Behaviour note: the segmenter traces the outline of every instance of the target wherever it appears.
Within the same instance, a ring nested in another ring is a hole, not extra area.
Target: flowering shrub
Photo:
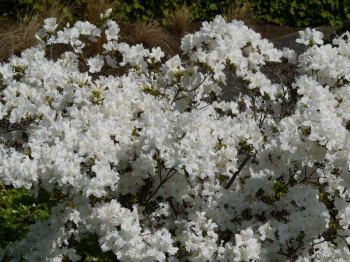
[[[17,188],[27,188],[38,197],[44,192],[55,192],[55,201],[48,219],[40,220],[29,226],[30,232],[22,239],[8,244],[1,252],[3,261],[94,261],[100,257],[87,255],[95,246],[99,251],[94,252],[114,261],[349,261],[350,225],[349,185],[350,141],[350,51],[349,32],[332,41],[333,45],[323,45],[322,34],[314,30],[301,31],[299,42],[306,45],[305,52],[298,57],[289,49],[278,50],[268,41],[238,21],[227,23],[220,15],[211,22],[204,22],[200,31],[184,37],[181,46],[183,54],[167,58],[160,48],[146,49],[141,45],[132,46],[118,42],[119,26],[109,19],[106,11],[99,27],[86,22],[80,22],[57,31],[56,19],[52,18],[46,20],[42,30],[37,33],[38,45],[0,65],[1,81],[0,125],[0,181]],[[220,96],[229,72],[237,79],[240,94],[229,102],[221,101]],[[89,56],[89,48],[100,37],[105,37],[104,53]],[[58,44],[66,44],[68,50],[55,60],[52,54]]]

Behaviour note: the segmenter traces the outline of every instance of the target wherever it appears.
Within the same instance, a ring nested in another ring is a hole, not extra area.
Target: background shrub
[[[349,9],[350,10],[350,0],[272,0],[268,1],[264,0],[256,0],[251,2],[255,14],[258,18],[268,22],[280,25],[299,26],[333,25],[341,24],[345,21],[350,19]]]
[[[220,0],[216,1],[212,0],[121,0],[110,0],[114,7],[112,17],[120,23],[127,24],[152,19],[164,24],[165,22],[164,18],[168,17],[174,9],[184,6],[190,8],[190,21],[200,21],[211,20],[217,15],[222,13],[222,10],[228,10],[232,4],[239,5],[247,2],[253,9],[255,16],[264,22],[281,25],[298,26],[337,25],[349,20],[350,0],[269,0],[271,1],[259,0],[250,1],[242,0]],[[30,10],[40,10],[42,7],[42,2],[52,3],[54,0],[1,0],[0,21],[15,18],[17,11],[23,16]],[[74,4],[76,7],[69,17],[72,20],[88,20],[88,12],[84,11],[88,9],[89,3],[95,0],[63,0],[59,2],[64,6],[68,6]]]
[[[56,199],[54,194],[41,190],[39,195],[36,199],[33,194],[28,190],[22,187],[17,189],[10,186],[6,186],[2,183],[0,183],[0,248],[4,248],[9,243],[23,238],[29,232],[28,226],[35,223],[36,219],[42,221],[47,219],[49,216],[51,208]]]
[[[232,1],[228,0],[221,0],[217,1],[209,0],[147,0],[149,1],[141,0],[114,0],[114,7],[113,11],[114,18],[118,18],[119,21],[126,24],[128,23],[144,21],[151,18],[156,20],[160,20],[168,16],[172,11],[178,7],[185,6],[189,7],[191,11],[191,20],[201,21],[213,19],[216,15],[221,13],[221,8],[229,6]],[[0,18],[1,20],[14,18],[17,9],[21,14],[25,14],[27,9],[40,9],[42,0],[21,0],[17,1],[9,0],[3,0],[1,4]],[[87,13],[81,11],[86,8],[91,0],[62,0],[61,3],[66,6],[73,4],[77,7],[74,12],[74,20],[81,20],[79,19],[87,20]],[[50,3],[53,0],[46,0]]]
[[[65,13],[72,4],[77,3],[81,6],[81,1],[77,0],[78,1],[66,0],[58,0],[60,1],[54,0],[1,0],[0,21],[9,20],[17,20],[18,17],[22,17],[24,20],[31,12],[40,12],[40,13],[44,12],[47,7],[58,2],[64,10],[58,10],[62,13]],[[72,14],[74,13],[70,12],[70,18],[72,21]],[[52,15],[57,15],[56,13]]]
[[[210,0],[196,0],[192,1],[186,0],[152,0],[148,1],[136,0],[128,0],[121,2],[116,2],[117,8],[114,10],[116,11],[125,13],[123,20],[123,22],[127,22],[140,21],[149,18],[159,19],[164,17],[168,15],[172,10],[179,6],[183,6],[184,5],[190,8],[191,12],[191,20],[198,21],[208,20],[212,20],[217,14],[221,13],[221,7],[228,6],[231,1],[227,0],[214,1]]]

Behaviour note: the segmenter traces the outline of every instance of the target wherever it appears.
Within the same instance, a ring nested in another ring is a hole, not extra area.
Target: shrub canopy
[[[220,15],[211,22],[205,22],[199,32],[185,36],[182,40],[182,55],[166,57],[160,48],[145,49],[142,45],[131,46],[118,41],[119,26],[109,18],[110,9],[101,18],[100,26],[80,21],[59,31],[55,17],[45,20],[44,26],[36,35],[38,45],[0,65],[1,92],[0,103],[0,181],[8,186],[30,190],[50,211],[49,216],[39,215],[23,238],[2,244],[0,261],[87,261],[95,259],[110,261],[232,261],[348,261],[350,257],[349,245],[350,233],[349,179],[350,149],[350,52],[349,33],[345,33],[331,44],[323,45],[322,33],[308,29],[301,32],[298,42],[305,45],[305,52],[298,57],[289,49],[278,50],[268,41],[239,21],[226,22]],[[221,91],[232,75],[236,80],[239,94],[229,102],[220,100]],[[91,54],[90,48],[101,43],[104,38],[103,54]],[[53,55],[56,48],[68,47],[56,60]],[[50,195],[50,202],[42,198]]]

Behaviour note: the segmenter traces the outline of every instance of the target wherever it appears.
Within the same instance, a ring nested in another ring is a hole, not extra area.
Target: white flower
[[[283,50],[283,54],[282,56],[287,59],[288,59],[288,63],[295,64],[296,64],[297,60],[297,56],[294,50],[292,50],[288,48],[284,47]]]
[[[108,20],[107,23],[107,28],[109,28],[105,30],[105,33],[108,41],[113,40],[118,40],[118,36],[120,29],[116,22],[111,20]]]
[[[299,34],[300,38],[296,39],[296,42],[302,44],[307,45],[315,43],[321,45],[323,44],[323,39],[322,41],[323,35],[323,33],[314,29],[307,28],[303,31],[299,31]]]
[[[274,233],[275,231],[275,229],[270,226],[269,222],[259,227],[258,232],[259,232],[261,236],[260,235],[260,240],[264,241],[266,239],[271,239],[271,240],[275,239]]]
[[[104,16],[106,18],[108,18],[112,12],[112,8],[110,8],[106,10]]]
[[[88,59],[89,71],[91,73],[96,73],[100,72],[104,64],[104,60],[103,56],[98,55],[96,56]]]
[[[44,20],[44,25],[43,27],[45,31],[51,34],[52,33],[55,31],[58,25],[57,23],[57,19],[55,18],[48,18]]]

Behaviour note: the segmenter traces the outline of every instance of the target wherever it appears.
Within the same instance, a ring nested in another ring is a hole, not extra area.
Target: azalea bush
[[[268,261],[349,261],[350,223],[349,187],[350,139],[350,50],[349,33],[345,33],[330,44],[323,45],[322,33],[308,29],[300,33],[299,43],[305,44],[305,52],[298,57],[291,49],[278,50],[268,41],[239,21],[226,22],[220,15],[211,22],[204,22],[199,32],[183,36],[180,54],[168,58],[160,48],[145,49],[142,45],[131,46],[118,41],[119,26],[108,18],[111,10],[107,10],[98,25],[80,21],[59,29],[55,18],[46,19],[43,27],[36,35],[38,45],[0,65],[0,181],[8,187],[30,190],[34,198],[30,203],[48,203],[45,214],[32,221],[22,238],[2,244],[0,261]],[[239,93],[229,101],[223,101],[220,94],[232,76]],[[91,47],[103,42],[103,53],[91,53]],[[63,46],[65,51],[56,59],[55,54]]]

